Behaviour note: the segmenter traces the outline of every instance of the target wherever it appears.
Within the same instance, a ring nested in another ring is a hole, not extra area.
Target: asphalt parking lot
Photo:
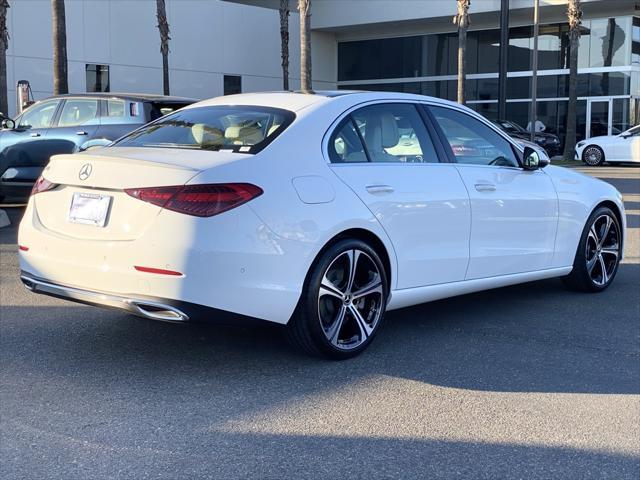
[[[307,358],[291,352],[276,328],[247,329],[163,324],[27,293],[19,282],[15,228],[21,209],[8,208],[15,226],[0,230],[0,475],[3,479],[42,478],[88,479],[201,478],[321,479],[336,478],[587,478],[636,479],[640,477],[640,167],[607,167],[583,170],[612,182],[624,193],[629,227],[625,261],[614,284],[605,293],[590,295],[567,292],[556,279],[474,294],[389,313],[386,326],[369,350],[357,359],[336,363]]]

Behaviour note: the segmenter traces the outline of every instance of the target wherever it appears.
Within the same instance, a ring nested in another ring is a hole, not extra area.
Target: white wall
[[[172,94],[200,98],[206,98],[223,94],[223,74],[242,75],[242,91],[278,90],[282,88],[280,49],[279,16],[276,10],[248,6],[214,0],[167,0],[167,15],[170,28],[170,82]],[[112,92],[162,93],[161,59],[155,0],[66,0],[67,35],[69,86],[71,92],[86,91],[85,64],[91,63],[110,65],[110,88]],[[53,86],[52,71],[51,0],[12,0],[8,21],[10,40],[7,58],[7,73],[10,104],[14,109],[16,81],[23,79],[29,80],[36,100],[51,95]],[[290,18],[290,88],[299,88],[299,17],[293,12]],[[315,89],[335,87],[335,54],[330,54],[327,65],[318,68]],[[318,51],[329,51],[336,46],[330,34],[319,34]],[[313,61],[323,65],[315,51]]]

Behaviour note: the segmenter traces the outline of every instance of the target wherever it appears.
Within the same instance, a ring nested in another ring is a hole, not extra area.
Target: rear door
[[[380,222],[393,243],[398,263],[397,289],[408,288],[463,280],[468,263],[470,226],[470,209],[467,191],[454,165],[439,162],[438,147],[434,143],[417,107],[410,103],[378,103],[356,109],[342,119],[328,139],[327,148],[333,171],[359,196]]]
[[[93,137],[98,129],[100,123],[99,114],[99,107],[100,101],[96,98],[68,98],[63,101],[60,113],[49,133],[49,139],[58,141],[56,147],[52,154],[77,152],[83,144]]]
[[[554,250],[558,216],[558,198],[553,183],[544,170],[526,171],[520,167],[514,148],[504,137],[480,120],[458,109],[442,106],[428,106],[445,143],[450,157],[462,177],[470,196],[472,217],[469,266],[466,278],[473,279],[540,270],[550,268]]]

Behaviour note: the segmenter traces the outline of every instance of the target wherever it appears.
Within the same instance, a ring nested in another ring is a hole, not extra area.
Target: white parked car
[[[640,124],[617,135],[592,137],[588,139],[578,142],[576,146],[576,157],[588,165],[594,166],[601,165],[605,162],[612,163],[640,163]]]
[[[621,195],[609,184],[550,164],[531,149],[524,149],[473,110],[444,100],[408,94],[344,92],[246,94],[216,98],[186,107],[137,130],[110,146],[78,154],[54,156],[35,186],[18,233],[22,282],[32,291],[89,304],[119,308],[147,318],[181,322],[201,320],[222,321],[260,320],[285,325],[290,340],[307,352],[335,358],[351,357],[366,348],[380,329],[385,311],[461,294],[552,277],[563,277],[569,286],[593,293],[607,288],[615,277],[624,244],[625,216]]]

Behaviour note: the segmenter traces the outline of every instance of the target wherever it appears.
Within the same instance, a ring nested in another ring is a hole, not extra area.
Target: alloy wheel
[[[599,165],[602,160],[602,151],[597,147],[593,146],[587,148],[584,152],[584,157],[585,163],[592,166]]]
[[[607,285],[615,272],[620,256],[620,237],[617,225],[613,218],[608,213],[597,217],[591,226],[587,238],[585,255],[587,271],[594,284],[600,287]]]
[[[350,350],[359,346],[371,336],[379,322],[384,309],[383,301],[384,297],[382,276],[376,264],[370,256],[362,250],[351,249],[341,253],[332,261],[322,277],[318,298],[318,314],[322,329],[327,340],[335,347],[342,350]]]

